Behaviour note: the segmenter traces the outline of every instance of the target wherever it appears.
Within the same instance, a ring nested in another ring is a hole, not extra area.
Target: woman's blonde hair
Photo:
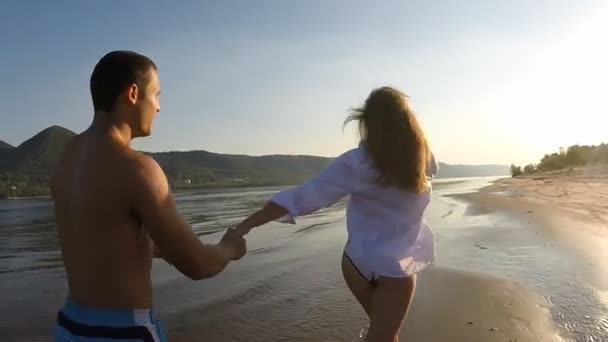
[[[426,169],[430,153],[425,135],[408,102],[407,95],[392,87],[382,87],[372,91],[363,107],[355,109],[345,121],[345,125],[352,121],[358,121],[362,144],[371,158],[374,166],[380,174],[378,182],[384,186],[393,186],[403,190],[421,192],[427,191],[428,187]]]

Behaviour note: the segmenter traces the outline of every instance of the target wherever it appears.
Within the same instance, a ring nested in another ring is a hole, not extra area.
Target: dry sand
[[[491,186],[481,190],[478,194],[470,196],[474,199],[495,200],[503,199],[502,204],[509,204],[518,206],[522,208],[531,207],[535,205],[543,205],[545,209],[559,210],[573,218],[584,220],[600,228],[606,228],[608,221],[608,176],[600,174],[590,175],[567,173],[552,175],[536,175],[517,178],[507,178],[499,180]]]

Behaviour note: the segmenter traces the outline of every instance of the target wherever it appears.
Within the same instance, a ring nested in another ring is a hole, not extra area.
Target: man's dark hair
[[[125,88],[132,84],[136,84],[142,92],[149,81],[149,74],[150,70],[157,70],[155,63],[149,58],[143,55],[130,51],[112,51],[104,56],[97,64],[92,73],[90,80],[90,88],[92,97],[93,105],[95,111],[112,111],[117,99]]]

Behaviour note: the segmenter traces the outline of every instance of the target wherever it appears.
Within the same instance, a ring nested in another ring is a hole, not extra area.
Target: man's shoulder
[[[161,176],[164,177],[164,173],[161,167],[155,159],[148,155],[144,153],[137,151],[131,150],[130,152],[125,154],[125,158],[127,166],[133,173],[135,176],[148,178],[151,177],[157,177]]]
[[[160,199],[164,199],[170,190],[168,180],[161,166],[150,156],[144,153],[134,151],[129,157],[129,172],[130,178],[128,184],[129,191],[136,201],[148,202]]]

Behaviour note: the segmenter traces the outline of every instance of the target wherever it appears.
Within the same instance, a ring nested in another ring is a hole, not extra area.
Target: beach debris
[[[493,327],[490,327],[489,331],[493,331],[491,332],[497,331],[497,328],[496,328],[492,326]]]
[[[450,211],[443,215],[442,216],[441,218],[443,219],[451,215],[452,213],[453,215],[453,210],[450,210]]]
[[[469,325],[473,325],[473,323],[474,322],[470,321],[466,323]]]
[[[478,248],[482,250],[486,250],[489,248],[482,245],[480,243],[476,243],[475,242],[474,247]]]
[[[527,213],[532,213],[535,211],[531,210],[528,210]]]

